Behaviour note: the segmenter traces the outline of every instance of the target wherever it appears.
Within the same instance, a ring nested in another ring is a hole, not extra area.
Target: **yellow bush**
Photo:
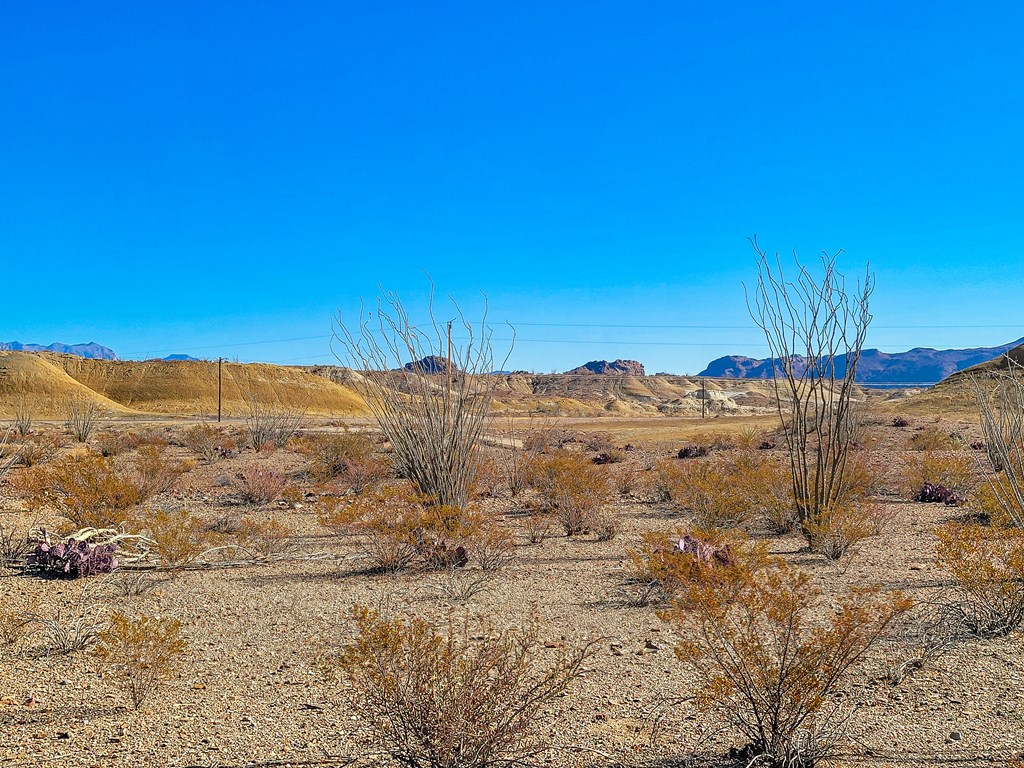
[[[966,497],[977,487],[979,480],[976,462],[972,455],[954,452],[925,450],[904,455],[902,468],[903,490],[907,497],[915,498],[925,483],[944,487]]]
[[[93,652],[98,659],[109,667],[116,682],[128,692],[134,708],[138,710],[142,704],[173,671],[177,659],[185,650],[185,641],[181,638],[180,624],[177,620],[144,615],[133,619],[116,611],[111,617],[108,626],[99,634],[99,643]]]
[[[982,637],[1004,636],[1024,622],[1024,531],[1016,528],[986,527],[974,524],[949,523],[937,529],[936,561],[952,575],[964,599],[959,608],[962,617],[969,630]]]
[[[827,717],[817,721],[815,717],[840,685],[847,671],[876,643],[896,617],[910,609],[911,602],[898,593],[885,595],[875,589],[853,589],[839,599],[824,621],[816,620],[822,592],[811,584],[809,576],[777,560],[768,568],[735,571],[727,590],[711,580],[691,581],[683,600],[661,616],[677,626],[683,639],[676,648],[677,657],[696,671],[700,683],[694,692],[697,704],[705,711],[716,711],[737,729],[747,745],[752,765],[814,765],[839,734],[843,719]]]
[[[92,453],[79,456],[69,456],[46,464],[34,466],[12,479],[12,483],[23,496],[30,511],[53,510],[68,519],[76,529],[114,527],[125,520],[127,511],[137,506],[142,500],[139,489],[132,479],[118,471],[112,460]]]
[[[555,518],[569,536],[585,533],[593,529],[599,514],[609,495],[609,479],[605,471],[583,454],[560,451],[551,454],[539,456],[533,464],[531,475],[531,484],[541,497],[544,507],[552,512]]]

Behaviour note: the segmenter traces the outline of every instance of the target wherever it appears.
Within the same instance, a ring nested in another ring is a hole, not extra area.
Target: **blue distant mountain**
[[[186,354],[172,354],[161,359],[164,361],[200,361],[200,359],[191,356]]]
[[[857,368],[857,381],[864,384],[895,385],[933,384],[960,370],[991,360],[1024,343],[1024,338],[997,347],[938,350],[930,348],[915,348],[901,353],[884,353],[877,349],[863,349]],[[757,359],[741,356],[727,356],[712,361],[700,376],[727,378],[768,379],[773,377],[773,361],[769,359]],[[836,376],[845,375],[846,356],[836,356]],[[795,355],[794,361],[797,374],[802,372],[803,358]]]
[[[110,349],[94,342],[69,345],[57,342],[46,346],[35,344],[25,344],[15,341],[10,342],[0,342],[0,350],[11,351],[38,352],[50,352],[64,354],[69,354],[92,359],[117,360],[116,354]]]

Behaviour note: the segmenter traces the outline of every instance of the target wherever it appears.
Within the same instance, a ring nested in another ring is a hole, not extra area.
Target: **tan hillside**
[[[65,403],[70,400],[81,400],[94,402],[105,415],[130,415],[133,411],[119,403],[101,395],[77,381],[49,356],[30,353],[0,351],[0,417],[9,418],[13,416],[15,406],[23,399],[30,401],[34,417],[45,419],[62,418]]]
[[[2,353],[0,375],[0,412],[9,413],[17,399],[23,395],[47,401],[62,401],[70,397],[90,397],[112,412],[187,415],[216,412],[217,403],[217,363],[201,361],[112,361],[82,358],[70,355],[13,353]],[[243,364],[225,363],[223,367],[223,411],[228,416],[245,414],[245,398],[255,396],[260,402],[292,409],[305,408],[309,414],[348,416],[365,413],[363,401],[353,389],[296,368],[263,364]],[[37,408],[38,418],[59,417],[59,405],[44,412]]]
[[[1009,365],[1007,357],[1018,365],[1024,365],[1024,344],[994,359],[953,374],[931,388],[908,397],[899,404],[899,410],[911,413],[928,413],[977,414],[978,409],[975,386],[972,380],[976,380],[983,386],[986,379],[1007,371]]]

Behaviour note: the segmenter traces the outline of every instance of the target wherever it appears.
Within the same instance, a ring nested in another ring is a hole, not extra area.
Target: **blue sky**
[[[337,309],[350,319],[381,285],[400,294],[415,318],[423,317],[428,274],[473,316],[486,292],[497,340],[507,319],[519,336],[509,367],[561,371],[594,358],[636,358],[651,371],[694,372],[724,353],[764,355],[764,343],[745,311],[742,283],[755,275],[751,234],[765,247],[813,260],[819,251],[845,249],[840,261],[855,276],[870,262],[878,277],[868,344],[892,352],[915,346],[990,346],[1024,336],[1019,221],[1024,202],[1022,8],[1018,3],[576,2],[6,3],[0,33],[0,249],[5,285],[0,340],[101,342],[128,358],[177,353],[300,363],[328,362],[331,320]]]

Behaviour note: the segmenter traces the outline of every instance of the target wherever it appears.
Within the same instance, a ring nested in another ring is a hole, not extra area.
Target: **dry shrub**
[[[989,523],[997,527],[1019,527],[1018,521],[1024,520],[1024,508],[1020,508],[1012,501],[1012,497],[1001,493],[996,479],[992,479],[981,484],[971,496],[966,507],[980,520]]]
[[[662,616],[677,626],[683,638],[676,649],[677,656],[696,671],[702,684],[695,692],[696,704],[703,709],[714,711],[734,727],[747,742],[741,751],[750,766],[811,766],[830,755],[841,738],[843,721],[835,712],[820,715],[822,708],[842,683],[849,669],[881,638],[893,620],[913,605],[899,593],[885,595],[876,589],[855,588],[835,601],[836,607],[824,621],[815,621],[822,592],[811,584],[809,576],[776,559],[770,567],[755,570],[741,569],[728,570],[726,584],[705,580],[691,581],[682,600]]]
[[[346,476],[350,464],[364,462],[373,456],[374,446],[371,436],[364,432],[351,432],[347,430],[339,433],[322,433],[303,436],[292,441],[295,450],[308,458],[309,463],[308,472],[311,479],[317,482],[326,482]]]
[[[609,491],[608,474],[582,454],[561,451],[552,454],[539,457],[534,464],[530,483],[540,495],[543,506],[550,511],[569,537],[592,531],[599,521],[598,517],[602,507],[606,503]]]
[[[179,477],[189,471],[193,465],[188,461],[175,460],[166,455],[166,447],[150,444],[141,444],[138,449],[133,464],[134,480],[143,501],[156,495],[171,490]]]
[[[474,490],[478,496],[494,498],[496,497],[504,479],[503,469],[493,455],[485,454],[481,458],[473,484]]]
[[[731,472],[728,459],[722,456],[707,460],[665,461],[658,466],[659,477],[671,502],[693,514],[695,525],[701,528],[713,527],[730,528],[745,524],[750,516],[750,504],[736,478]]]
[[[902,488],[907,497],[914,498],[926,483],[935,486],[941,486],[964,496],[969,495],[978,485],[979,481],[976,464],[973,456],[960,453],[927,450],[904,455],[902,470]]]
[[[134,434],[119,431],[101,432],[97,437],[96,444],[102,456],[109,457],[115,457],[138,446]]]
[[[199,519],[183,511],[174,512],[163,510],[151,510],[137,517],[133,524],[135,529],[146,534],[153,543],[153,552],[163,566],[174,569],[183,568],[199,560],[204,553],[208,551],[210,544],[209,532]]]
[[[406,486],[390,486],[343,498],[327,497],[319,518],[322,524],[336,531],[360,536],[364,552],[377,569],[387,572],[403,570],[415,564],[432,570],[465,566],[473,556],[483,568],[499,568],[509,557],[511,541],[492,520],[474,509],[461,509],[442,505],[429,505]]]
[[[183,435],[183,445],[207,464],[211,464],[221,459],[230,457],[237,451],[237,447],[232,437],[222,430],[204,423],[191,427]]]
[[[642,486],[640,471],[637,467],[629,464],[623,464],[613,476],[615,490],[622,496],[631,496],[638,493]]]
[[[142,501],[139,489],[132,479],[119,472],[111,459],[90,453],[79,456],[69,456],[51,463],[30,468],[14,479],[15,488],[22,494],[29,509],[33,511],[52,509],[68,519],[77,528],[113,528],[125,519],[127,512]]]
[[[244,502],[251,505],[266,504],[278,498],[284,490],[287,484],[287,477],[266,467],[258,466],[250,466],[237,473],[232,480],[232,485]]]
[[[881,505],[866,501],[839,504],[830,508],[822,508],[817,517],[804,523],[811,551],[824,555],[828,560],[839,560],[847,553],[856,549],[857,545],[865,539],[881,533],[889,516]]]
[[[110,669],[115,682],[127,692],[135,710],[139,709],[143,703],[173,671],[177,660],[184,652],[186,646],[180,631],[180,622],[174,619],[143,615],[131,619],[119,611],[110,616],[109,625],[99,634],[99,643],[94,650],[96,657]]]
[[[66,444],[66,438],[58,433],[43,433],[34,435],[20,443],[18,447],[19,462],[26,467],[32,467],[52,460]]]
[[[421,618],[391,619],[358,605],[352,610],[358,633],[354,641],[344,647],[337,660],[348,685],[349,705],[364,723],[375,746],[400,764],[420,768],[478,768],[530,764],[546,750],[543,717],[581,671],[594,650],[593,644],[572,644],[553,653],[546,650],[534,630],[507,630],[495,633],[489,626],[481,633],[472,635],[467,627],[452,627],[443,635]]]
[[[936,561],[951,574],[963,599],[957,607],[958,614],[970,632],[980,637],[996,637],[1008,634],[1024,621],[1024,531],[1016,528],[994,528],[971,524],[949,523],[937,529]]]
[[[767,560],[767,550],[763,543],[754,544],[738,529],[731,530],[690,528],[668,531],[644,533],[640,548],[627,550],[631,569],[631,580],[648,588],[644,593],[648,599],[641,602],[679,598],[691,584],[698,582],[722,583],[732,569],[754,570],[763,567]]]
[[[910,441],[912,449],[916,451],[951,451],[962,447],[962,441],[956,436],[942,431],[933,427],[925,427],[915,432]]]

